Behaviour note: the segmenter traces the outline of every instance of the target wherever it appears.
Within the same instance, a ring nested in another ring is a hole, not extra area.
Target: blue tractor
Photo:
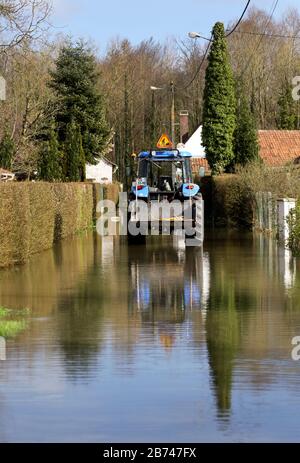
[[[130,233],[130,226],[128,238],[130,242],[143,242],[147,233],[147,229],[154,228],[153,221],[163,235],[165,231],[177,229],[180,221],[183,230],[187,231],[187,222],[189,221],[189,230],[185,235],[190,237],[196,233],[191,230],[195,230],[197,226],[203,229],[203,205],[202,196],[200,192],[200,187],[192,181],[192,177],[191,160],[192,156],[189,152],[176,150],[153,150],[141,152],[138,157],[138,161],[137,176],[132,185],[129,196],[129,201],[131,205],[129,208],[128,221],[139,225],[141,230],[139,235]],[[166,216],[162,214],[158,217],[153,218],[154,205],[162,206],[175,201],[182,203],[182,212],[176,214],[170,207],[170,214]],[[134,209],[134,203],[140,203],[141,201],[147,204],[149,212],[148,221],[144,222]],[[201,218],[196,212],[202,210]],[[188,207],[190,213],[184,213],[186,212]]]

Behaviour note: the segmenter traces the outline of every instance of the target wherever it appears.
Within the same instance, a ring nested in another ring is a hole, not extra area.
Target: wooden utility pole
[[[6,82],[4,78],[0,75],[0,101],[5,101],[6,99]]]
[[[173,150],[176,146],[175,139],[175,88],[174,83],[172,80],[170,84],[171,92],[171,96],[172,100],[171,107],[171,132],[172,146]]]

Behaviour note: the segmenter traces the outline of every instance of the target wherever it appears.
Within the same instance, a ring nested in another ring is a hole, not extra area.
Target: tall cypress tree
[[[234,163],[237,164],[244,165],[258,159],[259,149],[257,131],[255,118],[251,111],[250,106],[245,96],[241,94],[237,107],[237,124],[234,136],[234,148],[235,156]]]
[[[96,61],[91,51],[81,42],[74,45],[70,43],[63,47],[56,62],[56,68],[51,74],[52,79],[49,86],[55,91],[56,99],[54,103],[55,108],[55,120],[57,124],[59,136],[59,141],[64,144],[67,140],[68,130],[69,126],[73,121],[80,130],[85,161],[92,164],[96,162],[97,157],[106,146],[109,138],[110,132],[105,119],[104,103],[102,97],[99,93],[97,88],[98,80]]]
[[[61,164],[62,156],[60,150],[54,123],[52,123],[48,132],[46,135],[46,140],[42,144],[42,148],[40,153],[39,162],[39,178],[42,180],[51,182],[56,180],[57,181],[62,180],[62,168]]]
[[[15,153],[15,147],[14,142],[8,134],[9,133],[5,133],[0,143],[0,166],[4,169],[10,170],[12,166],[12,160]]]
[[[206,71],[204,97],[203,118],[203,143],[205,147],[207,159],[212,170],[213,174],[220,174],[231,164],[234,158],[234,151],[233,147],[234,133],[236,126],[236,110],[234,84],[233,75],[229,59],[224,27],[223,23],[217,22],[214,27],[212,34],[212,43],[208,59],[208,66]]]
[[[286,80],[283,86],[281,92],[278,102],[279,111],[278,124],[278,129],[287,130],[293,130],[297,128],[297,124],[296,105],[293,99],[292,94],[292,86]]]

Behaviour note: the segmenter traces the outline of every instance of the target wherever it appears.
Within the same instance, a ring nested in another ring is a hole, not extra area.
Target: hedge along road
[[[30,256],[52,247],[55,242],[75,234],[81,231],[91,229],[96,218],[96,206],[100,196],[100,188],[102,188],[105,197],[117,201],[119,189],[119,184],[102,185],[83,183],[47,183],[41,182],[36,183],[26,182],[22,183],[0,183],[0,267],[25,263]]]
[[[278,250],[275,242],[245,234],[229,240],[223,236],[207,234],[204,250],[192,248],[183,252],[169,237],[152,237],[144,247],[131,247],[117,238],[101,238],[92,232],[59,242],[51,249],[34,256],[16,271],[9,269],[0,271],[0,304],[12,310],[28,307],[27,327],[15,337],[6,340],[6,360],[0,364],[0,441],[42,442],[47,441],[74,442],[169,441],[175,442],[220,441],[286,441],[299,439],[300,388],[299,363],[292,360],[292,338],[300,332],[300,314],[297,308],[300,295],[299,268],[289,254]]]

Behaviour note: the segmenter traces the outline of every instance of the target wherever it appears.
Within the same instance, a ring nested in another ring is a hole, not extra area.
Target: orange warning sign
[[[157,148],[164,149],[168,148],[172,148],[173,145],[171,140],[170,139],[167,134],[162,134],[162,135],[159,140],[157,144]]]

